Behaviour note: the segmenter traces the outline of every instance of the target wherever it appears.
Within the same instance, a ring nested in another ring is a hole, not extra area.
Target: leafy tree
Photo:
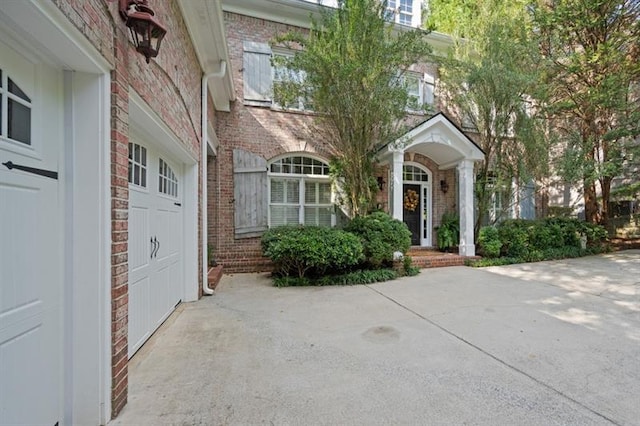
[[[368,213],[377,189],[377,183],[374,177],[375,154],[379,147],[400,134],[409,99],[402,77],[409,66],[427,57],[431,50],[424,36],[428,33],[422,30],[399,30],[383,19],[387,13],[387,2],[376,0],[339,0],[337,9],[325,9],[318,20],[312,19],[309,32],[290,32],[276,38],[273,43],[295,49],[295,55],[288,57],[275,57],[276,66],[283,66],[291,70],[291,74],[305,77],[285,79],[274,85],[274,96],[283,106],[301,97],[310,105],[328,133],[327,140],[333,152],[332,170],[334,178],[339,182],[344,195],[344,203],[353,217]]]
[[[496,0],[481,2],[439,0],[430,4],[432,14],[428,23],[435,29],[453,30],[470,36],[466,39],[456,38],[448,59],[443,61],[441,69],[442,94],[449,108],[457,111],[464,126],[477,132],[477,141],[485,153],[485,160],[477,166],[476,203],[479,212],[475,226],[476,235],[482,224],[490,222],[489,213],[493,197],[499,196],[506,200],[516,200],[512,185],[514,181],[523,186],[544,173],[548,155],[542,125],[530,103],[530,96],[535,89],[537,83],[535,47],[531,45],[528,31],[530,27],[523,1],[507,2]],[[451,27],[455,23],[458,29]]]
[[[565,152],[558,168],[567,181],[582,181],[584,192],[585,214],[587,221],[606,223],[609,215],[608,208],[612,180],[623,172],[625,164],[629,163],[633,152],[632,138],[640,133],[640,102],[637,85],[640,80],[640,2],[636,0],[538,0],[533,11],[536,36],[544,59],[541,63],[544,72],[541,98],[548,114],[555,120],[554,128]],[[598,205],[596,182],[603,196],[601,210]]]

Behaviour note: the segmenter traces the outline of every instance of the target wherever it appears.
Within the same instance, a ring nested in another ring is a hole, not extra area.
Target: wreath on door
[[[416,211],[414,210],[418,207],[419,201],[419,196],[417,192],[411,189],[409,189],[405,192],[404,197],[404,208],[409,211]]]

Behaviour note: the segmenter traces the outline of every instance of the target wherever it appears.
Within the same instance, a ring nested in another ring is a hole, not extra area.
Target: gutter
[[[201,144],[201,168],[202,190],[201,198],[202,202],[201,208],[202,216],[202,280],[202,289],[204,295],[213,295],[214,291],[208,287],[208,235],[207,228],[208,224],[207,167],[208,125],[208,80],[213,77],[220,78],[225,76],[227,69],[227,63],[224,61],[220,61],[220,67],[218,71],[208,73],[203,75],[201,87],[202,88],[201,99],[202,103],[201,110],[201,133],[202,137]]]

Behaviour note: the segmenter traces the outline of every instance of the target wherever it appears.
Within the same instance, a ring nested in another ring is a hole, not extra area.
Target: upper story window
[[[405,86],[409,99],[408,109],[411,111],[418,111],[423,109],[427,105],[433,105],[435,100],[435,78],[427,73],[423,74],[407,71],[402,78],[403,83]]]
[[[387,19],[400,24],[411,26],[413,18],[414,13],[413,0],[388,0],[387,6],[389,11]]]
[[[0,136],[31,146],[31,125],[32,103],[31,98],[25,93],[21,87],[17,84],[0,68]]]
[[[287,84],[299,84],[304,82],[306,76],[303,71],[297,71],[287,67],[286,62],[293,56],[293,52],[275,51],[272,57],[272,81],[274,97],[278,99],[283,99],[283,97],[278,95],[278,91],[281,90],[287,91]],[[297,110],[308,110],[310,102],[303,96],[290,96],[284,96],[284,104],[278,102],[274,99],[272,102],[274,107],[282,107]]]
[[[145,147],[134,143],[129,143],[128,168],[128,183],[145,188],[147,187],[147,151]]]
[[[174,198],[178,198],[178,181],[176,176],[174,172],[170,166],[162,159],[159,160],[159,181],[158,192],[167,195]]]
[[[333,211],[331,184],[329,178],[329,165],[314,158],[303,156],[290,156],[275,161],[271,163],[268,170],[269,190],[269,227],[290,224],[333,226],[335,222]]]

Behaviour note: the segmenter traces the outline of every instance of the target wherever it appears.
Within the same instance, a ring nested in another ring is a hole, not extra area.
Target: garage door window
[[[168,164],[162,159],[159,159],[159,192],[174,198],[178,198],[178,183],[177,178],[174,172]]]
[[[129,183],[138,186],[145,188],[147,187],[147,151],[145,147],[134,143],[129,143],[128,177]]]
[[[31,145],[31,115],[32,105],[31,98],[5,73],[0,68],[0,136],[2,136],[27,145]]]

